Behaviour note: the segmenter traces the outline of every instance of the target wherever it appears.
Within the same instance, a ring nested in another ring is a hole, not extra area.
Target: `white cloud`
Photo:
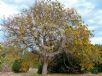
[[[102,37],[94,37],[90,39],[92,44],[97,44],[95,43],[99,44],[102,44]]]
[[[102,29],[102,10],[95,10],[91,12],[92,16],[91,14],[89,18],[88,16],[88,19],[86,21],[89,25],[89,29],[95,30],[98,31],[100,29]],[[94,12],[95,11],[97,12]]]
[[[77,3],[75,6],[76,9],[79,14],[84,18],[85,17],[86,18],[90,17],[90,16],[92,13],[95,7],[95,5],[90,2],[89,2],[85,0],[85,1]]]
[[[92,25],[94,26],[88,26],[89,31],[90,30],[94,30],[94,31],[98,28],[100,27],[96,26]]]
[[[80,2],[80,0],[70,0],[72,1],[68,0],[58,0],[67,7],[74,7],[72,6]],[[83,1],[84,0],[82,0],[82,1]]]
[[[7,17],[9,17],[10,16],[18,13],[18,10],[14,9],[15,8],[11,7],[3,2],[4,1],[0,1],[0,18]]]
[[[20,3],[24,2],[24,0],[15,0],[15,3]]]
[[[98,10],[94,13],[96,14],[92,14],[95,16],[92,16],[92,17],[94,21],[94,24],[97,20],[97,25],[102,25],[102,9],[100,10]]]
[[[78,12],[83,16],[90,13],[95,7],[92,3],[86,0],[59,0],[61,3],[65,5],[65,7],[69,7],[70,8],[71,7],[72,9],[72,7],[76,9],[77,9]]]
[[[0,24],[0,30],[2,30],[2,26]]]
[[[93,24],[95,21],[92,19],[88,19],[87,22]]]

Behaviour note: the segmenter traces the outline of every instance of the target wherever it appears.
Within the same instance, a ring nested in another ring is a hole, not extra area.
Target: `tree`
[[[66,48],[67,46],[67,51],[68,53],[70,49],[72,54],[73,54],[80,60],[81,64],[79,65],[81,65],[83,70],[85,69],[90,70],[92,67],[93,69],[94,63],[97,63],[101,61],[101,57],[100,59],[101,54],[99,50],[95,47],[93,46],[95,45],[91,44],[89,38],[90,38],[92,34],[91,33],[88,29],[87,27],[82,24],[79,23],[76,29],[75,27],[74,30],[72,27],[67,29],[66,31],[66,34],[68,40],[67,43]],[[70,42],[69,41],[68,43],[69,39],[71,39]],[[69,33],[67,33],[67,32],[71,32]]]
[[[86,58],[82,59],[80,61],[84,63],[86,61],[89,55],[86,54],[90,53],[84,49],[91,50],[91,48],[87,46],[91,46],[90,42],[89,41],[90,33],[89,31],[82,21],[80,16],[78,14],[74,9],[64,8],[59,2],[55,1],[56,2],[50,1],[43,0],[45,1],[40,1],[35,4],[32,8],[28,10],[24,10],[20,15],[13,17],[9,18],[3,25],[4,25],[8,36],[8,44],[9,44],[18,48],[25,49],[26,49],[35,53],[40,56],[41,63],[43,64],[42,75],[44,76],[47,74],[47,70],[48,62],[55,56],[63,52],[63,51],[68,54],[68,53],[72,53],[78,57],[80,60],[79,56],[81,56],[80,57],[85,55]],[[85,61],[83,61],[84,59]],[[88,53],[85,53],[86,52]]]

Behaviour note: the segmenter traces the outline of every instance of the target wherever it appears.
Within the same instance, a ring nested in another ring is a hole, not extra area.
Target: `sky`
[[[82,16],[83,20],[88,26],[89,30],[94,30],[93,35],[94,33],[94,37],[90,38],[91,42],[91,43],[96,44],[102,44],[102,24],[101,26],[102,22],[102,7],[101,3],[102,5],[102,0],[57,0],[59,1],[63,4],[64,4],[65,7],[74,8],[76,9],[78,13]],[[31,7],[34,3],[36,1],[32,0],[0,0],[0,23],[2,23],[3,19],[8,17],[13,16],[21,12],[22,9],[29,9],[29,7]],[[3,37],[4,33],[1,31],[0,32],[0,41],[3,41]],[[0,30],[2,30],[3,29],[0,25]]]

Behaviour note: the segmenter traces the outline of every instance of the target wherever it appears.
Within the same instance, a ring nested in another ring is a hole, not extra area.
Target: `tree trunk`
[[[47,74],[48,60],[47,58],[48,57],[44,58],[42,71],[42,76],[46,76]]]

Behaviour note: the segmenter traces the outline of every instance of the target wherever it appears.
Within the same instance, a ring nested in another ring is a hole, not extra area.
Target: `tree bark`
[[[47,74],[48,60],[47,58],[48,57],[44,58],[42,71],[42,76],[46,76]]]

